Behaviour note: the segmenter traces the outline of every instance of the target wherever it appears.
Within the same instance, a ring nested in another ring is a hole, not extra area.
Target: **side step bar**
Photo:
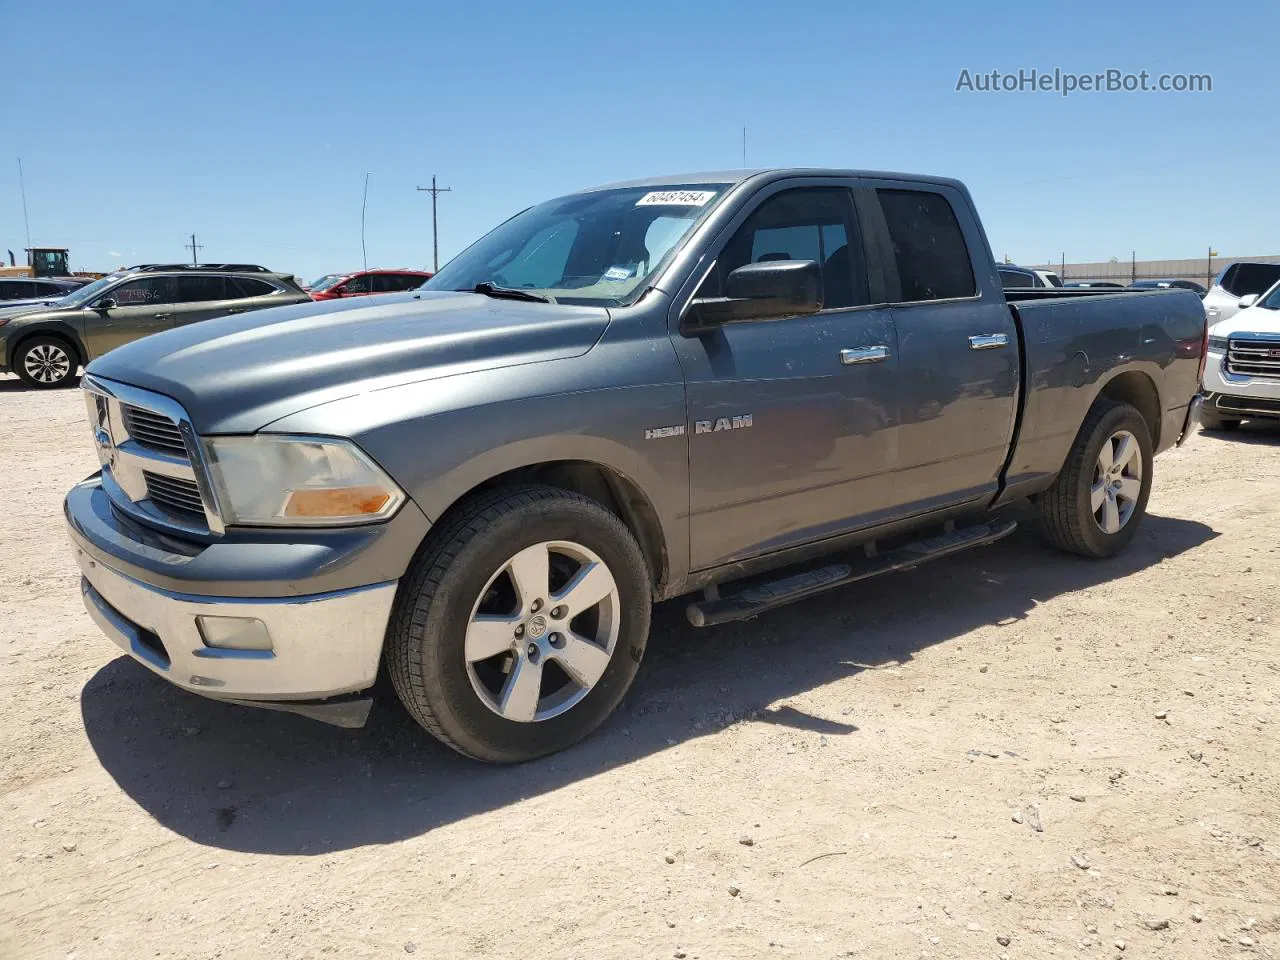
[[[705,599],[689,604],[685,613],[693,627],[704,627],[753,617],[767,611],[832,589],[887,573],[904,570],[974,547],[990,544],[1007,536],[1017,527],[1016,521],[985,523],[958,529],[936,536],[911,542],[884,554],[853,562],[841,562],[751,586],[735,594]]]

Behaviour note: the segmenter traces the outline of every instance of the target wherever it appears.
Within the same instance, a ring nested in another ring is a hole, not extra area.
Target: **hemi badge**
[[[649,428],[645,430],[645,439],[650,440],[681,436],[685,434],[685,426],[682,424],[655,428]]]

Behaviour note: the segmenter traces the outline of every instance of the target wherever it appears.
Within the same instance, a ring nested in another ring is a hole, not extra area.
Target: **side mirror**
[[[1247,294],[1239,298],[1238,304],[1239,309],[1244,310],[1256,304],[1259,299],[1259,294]]]
[[[774,319],[815,313],[822,309],[824,297],[823,284],[820,265],[815,261],[774,260],[747,264],[732,271],[725,279],[725,297],[694,299],[681,322],[681,331],[689,336],[711,330],[725,323]]]
[[[117,308],[118,305],[116,299],[109,297],[107,297],[100,300],[94,305],[94,309],[99,311],[104,312]]]

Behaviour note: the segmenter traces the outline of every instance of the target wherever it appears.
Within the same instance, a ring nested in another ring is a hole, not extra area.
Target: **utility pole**
[[[190,243],[183,245],[192,252],[192,266],[198,266],[198,250],[203,248],[204,245],[201,245],[196,242],[196,233],[190,234]]]
[[[432,197],[433,256],[433,273],[438,271],[438,234],[437,211],[437,195],[444,192],[451,192],[451,188],[441,188],[437,187],[436,175],[432,176],[431,187],[416,187],[418,191],[431,193]]]
[[[1217,255],[1211,244],[1208,249],[1208,253],[1206,279],[1206,289],[1212,287],[1213,281],[1212,259]]]

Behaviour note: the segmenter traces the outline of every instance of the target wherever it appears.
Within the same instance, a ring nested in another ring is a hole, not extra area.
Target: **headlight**
[[[223,518],[227,524],[332,526],[375,522],[390,517],[405,500],[405,494],[356,445],[344,440],[276,435],[207,439],[213,483]]]
[[[1214,352],[1225,353],[1228,348],[1228,337],[1209,336],[1209,349]]]

